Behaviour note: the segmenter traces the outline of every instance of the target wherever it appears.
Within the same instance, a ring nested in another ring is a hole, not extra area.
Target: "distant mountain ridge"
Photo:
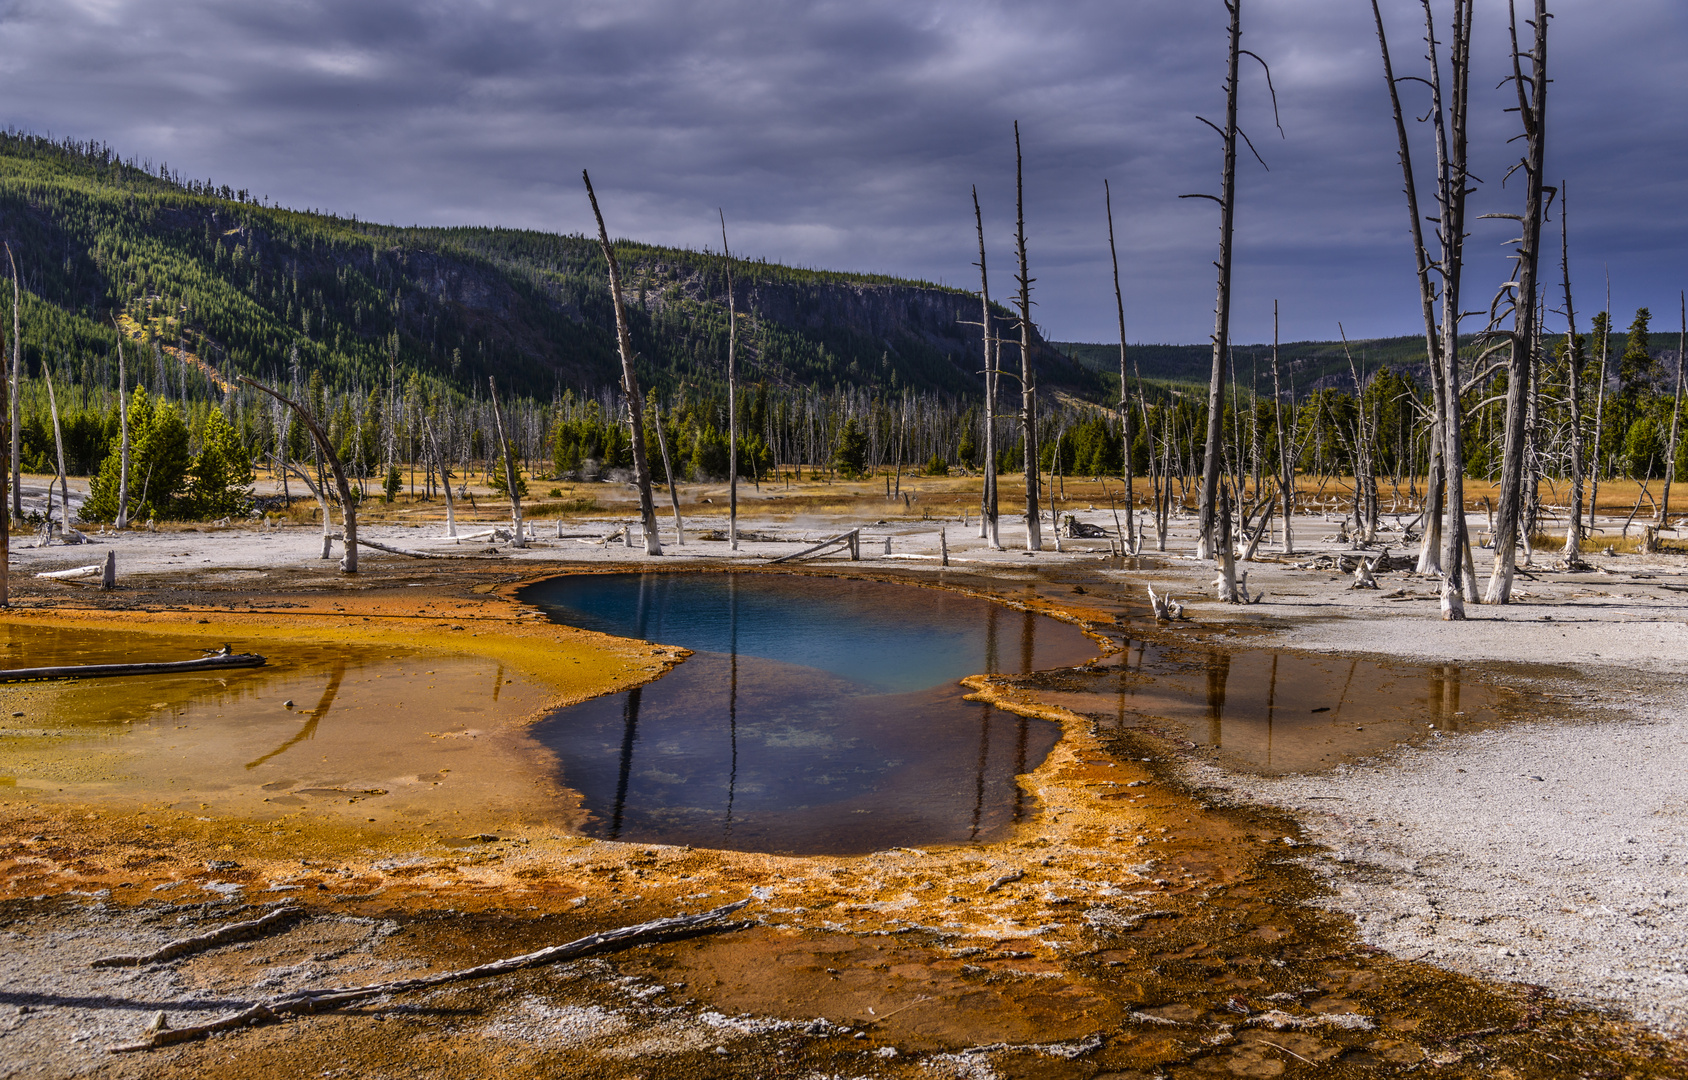
[[[339,385],[382,385],[391,371],[418,372],[463,390],[482,392],[490,374],[509,392],[547,398],[560,389],[595,391],[621,379],[606,265],[595,239],[502,228],[401,228],[256,204],[245,193],[124,162],[107,145],[0,134],[0,238],[11,243],[24,287],[22,344],[30,372],[46,358],[114,356],[118,333],[111,322],[229,380],[240,374],[285,378],[293,361]],[[982,343],[976,295],[917,280],[810,270],[736,258],[732,264],[743,380],[784,386],[905,388],[975,398],[981,391]],[[721,381],[727,345],[725,266],[720,256],[616,241],[642,380],[662,391],[684,383],[712,385]],[[1097,398],[1107,383],[1102,375],[1037,340],[1035,347],[1043,385]],[[10,290],[0,290],[0,314],[9,326]],[[1004,364],[1018,368],[1016,349],[1004,349]]]

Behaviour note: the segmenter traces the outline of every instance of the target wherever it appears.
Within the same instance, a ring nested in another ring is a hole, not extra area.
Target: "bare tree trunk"
[[[980,256],[978,265],[981,273],[981,323],[985,365],[984,475],[982,489],[980,536],[988,541],[993,549],[1001,550],[999,526],[998,477],[996,429],[997,374],[999,355],[999,342],[992,332],[987,268],[981,212],[975,185],[972,192],[974,204]]]
[[[453,499],[451,493],[450,477],[445,460],[441,453],[430,422],[424,412],[423,417],[424,427],[438,472],[445,502],[446,514],[446,536],[454,539],[457,535],[455,521]]]
[[[1535,0],[1535,38],[1530,54],[1531,74],[1525,77],[1518,52],[1515,11],[1512,18],[1513,77],[1528,148],[1520,164],[1526,174],[1526,193],[1520,240],[1515,259],[1514,325],[1511,332],[1500,497],[1493,538],[1494,560],[1484,602],[1508,604],[1514,577],[1522,509],[1528,397],[1531,383],[1531,354],[1535,339],[1537,275],[1544,187],[1543,176],[1547,90],[1547,46],[1548,14],[1545,0]]]
[[[1478,601],[1467,533],[1464,503],[1464,431],[1458,343],[1466,206],[1470,177],[1467,168],[1467,125],[1473,0],[1455,0],[1452,38],[1448,47],[1453,100],[1445,108],[1430,5],[1425,0],[1426,30],[1436,130],[1441,285],[1442,291],[1440,356],[1446,405],[1442,430],[1446,521],[1443,530],[1441,609],[1443,620],[1463,620],[1465,600]]]
[[[1569,519],[1563,553],[1567,566],[1574,569],[1580,562],[1580,544],[1582,532],[1582,503],[1584,491],[1584,425],[1581,400],[1582,360],[1581,347],[1576,328],[1576,319],[1568,261],[1568,185],[1562,180],[1560,187],[1562,256],[1561,263],[1567,333],[1565,348],[1571,432],[1570,448],[1571,493],[1569,503]]]
[[[62,435],[51,373],[44,363],[43,367],[49,396],[50,413],[52,421],[56,448],[60,492],[62,528],[67,535],[71,531],[70,514],[68,500],[68,481],[64,456]]]
[[[21,290],[12,249],[7,241],[6,248],[14,289],[10,408],[10,447],[12,494],[12,517],[20,523],[23,519],[21,499],[21,451],[20,408],[21,368]]]
[[[0,508],[6,503],[4,487],[9,484],[15,491],[16,485],[13,479],[11,441],[8,433],[13,428],[11,402],[16,398],[8,378],[0,378],[0,421],[8,430],[5,436],[0,437],[0,455],[4,455],[6,460],[0,463]],[[13,519],[0,510],[0,607],[9,606],[9,542]],[[3,355],[3,340],[0,340],[0,355]]]
[[[115,527],[120,530],[128,526],[128,488],[130,457],[130,445],[127,402],[126,375],[126,360],[122,345],[123,332],[119,323],[113,317],[113,324],[117,334],[117,344],[119,360],[118,403],[120,426],[120,459],[119,482]]]
[[[258,389],[292,409],[311,434],[321,455],[326,458],[337,486],[344,522],[344,553],[340,565],[343,573],[357,574],[357,539],[356,506],[341,462],[326,432],[309,408],[246,376],[239,376],[239,381]]]
[[[1285,555],[1294,553],[1293,516],[1295,473],[1295,461],[1290,452],[1290,443],[1285,426],[1280,378],[1278,313],[1278,301],[1274,299],[1274,330],[1272,362],[1276,424],[1278,440],[1280,481],[1279,485],[1282,507],[1283,537],[1282,550]],[[1290,417],[1294,417],[1294,400],[1290,404]]]
[[[617,325],[618,346],[623,370],[623,389],[628,401],[631,433],[630,440],[634,462],[635,480],[640,493],[641,515],[645,537],[647,555],[658,556],[662,554],[656,519],[643,426],[642,399],[634,366],[634,356],[620,284],[620,271],[587,172],[583,169],[583,179],[598,227],[600,244],[607,263],[613,304]]]
[[[737,482],[738,472],[737,437],[738,433],[736,383],[736,301],[733,288],[730,253],[724,221],[724,211],[718,207],[722,228],[724,267],[729,309],[729,345],[727,361],[727,377],[729,397],[729,540],[731,550],[738,550],[736,525],[737,513]]]
[[[1041,551],[1041,536],[1039,518],[1039,490],[1038,429],[1036,410],[1036,389],[1031,360],[1030,278],[1028,273],[1023,204],[1023,166],[1017,120],[1014,125],[1016,149],[1016,199],[1017,213],[1018,295],[1022,396],[1021,419],[1024,443],[1024,472],[1026,488],[1026,546],[1029,551]]]
[[[517,469],[502,419],[502,411],[497,397],[494,377],[488,376],[489,394],[503,461],[503,468],[512,509],[513,525],[512,547],[518,549],[526,548],[523,525]]]
[[[1241,28],[1240,15],[1242,0],[1225,0],[1230,14],[1228,61],[1226,122],[1222,133],[1224,149],[1220,203],[1221,227],[1212,363],[1208,400],[1208,416],[1198,517],[1197,559],[1215,558],[1215,514],[1222,463],[1224,388],[1229,349],[1236,156],[1238,91]]]
[[[1610,281],[1608,270],[1606,282],[1605,310],[1602,316],[1596,318],[1596,324],[1602,326],[1602,331],[1599,352],[1599,376],[1597,388],[1596,413],[1594,424],[1594,443],[1590,458],[1590,469],[1591,477],[1588,515],[1590,532],[1594,532],[1596,528],[1599,485],[1601,476],[1602,442],[1604,418],[1604,405],[1609,367],[1609,342],[1611,334],[1611,314]]]
[[[1432,266],[1425,244],[1407,131],[1386,35],[1377,0],[1372,0],[1373,9],[1398,140],[1398,155],[1402,170],[1426,336],[1427,360],[1431,376],[1433,420],[1431,429],[1427,484],[1427,503],[1417,571],[1422,574],[1439,573],[1444,491],[1444,442],[1442,436],[1449,406],[1434,307],[1436,291],[1431,275]]]
[[[678,497],[675,477],[670,460],[662,425],[660,407],[657,411],[655,427],[668,484],[676,530],[676,545],[684,546],[683,525]]]
[[[1672,481],[1676,467],[1680,416],[1682,407],[1684,363],[1684,351],[1688,346],[1688,293],[1682,293],[1679,297],[1682,307],[1682,328],[1679,338],[1679,348],[1677,356],[1677,372],[1662,494],[1659,503],[1658,529],[1667,528],[1667,518]]]
[[[1126,494],[1127,511],[1125,543],[1134,548],[1136,543],[1135,518],[1132,512],[1134,483],[1132,415],[1127,388],[1127,345],[1122,293],[1120,284],[1111,205],[1111,192],[1106,178],[1104,185],[1113,279],[1119,328],[1119,363],[1120,395],[1118,407],[1121,420],[1122,458],[1122,471]]]

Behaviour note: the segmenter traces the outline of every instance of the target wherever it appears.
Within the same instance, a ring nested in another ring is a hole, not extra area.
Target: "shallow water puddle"
[[[266,654],[268,666],[203,673],[84,680],[0,687],[0,798],[175,809],[210,815],[266,819],[304,812],[381,826],[430,827],[456,834],[503,826],[511,815],[560,818],[541,754],[504,726],[539,707],[543,695],[490,659],[418,653],[384,646],[350,647],[293,641],[232,642],[235,649]],[[95,662],[190,659],[215,646],[193,636],[127,633],[85,628],[5,624],[0,626],[6,667]]]
[[[1404,742],[1477,729],[1516,717],[1524,705],[1524,696],[1457,666],[1383,662],[1350,657],[1257,649],[1211,649],[1130,642],[1114,671],[1087,679],[1083,691],[1040,692],[1039,699],[1098,718],[1113,728],[1148,727],[1216,753],[1223,765],[1258,773],[1275,774],[1317,771],[1355,757],[1385,752]]]
[[[568,625],[690,648],[697,653],[653,684],[563,709],[533,734],[557,755],[565,784],[581,793],[592,816],[586,832],[605,838],[800,854],[861,852],[898,844],[978,841],[993,838],[1030,809],[1015,776],[1036,768],[1058,739],[1059,726],[967,701],[955,681],[972,673],[1034,671],[1092,660],[1099,648],[1079,630],[1054,619],[939,590],[827,578],[742,574],[613,574],[558,577],[525,590],[522,597]]]

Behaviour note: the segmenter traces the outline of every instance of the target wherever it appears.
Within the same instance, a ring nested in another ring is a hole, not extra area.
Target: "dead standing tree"
[[[1510,78],[1515,87],[1526,146],[1525,154],[1511,171],[1524,170],[1526,187],[1523,215],[1483,215],[1518,221],[1522,229],[1514,257],[1515,274],[1500,290],[1513,312],[1505,406],[1505,423],[1500,490],[1493,534],[1494,561],[1484,603],[1509,603],[1515,571],[1517,546],[1524,499],[1524,456],[1537,318],[1537,278],[1545,189],[1543,179],[1546,134],[1548,13],[1546,0],[1534,0],[1535,18],[1527,22],[1535,32],[1530,54],[1518,51],[1515,5],[1509,4],[1513,72]],[[1522,60],[1528,54],[1531,72],[1524,73]]]
[[[1276,121],[1276,101],[1268,66],[1258,55],[1241,47],[1241,0],[1225,0],[1229,18],[1225,124],[1223,129],[1200,116],[1196,117],[1220,134],[1223,144],[1221,195],[1189,194],[1179,198],[1202,198],[1219,203],[1221,215],[1219,256],[1215,263],[1218,274],[1206,435],[1198,507],[1198,559],[1215,559],[1219,553],[1216,517],[1220,478],[1224,465],[1224,395],[1227,366],[1229,362],[1237,142],[1240,134],[1264,168],[1263,160],[1238,125],[1239,67],[1243,54],[1253,58],[1265,69]],[[1234,601],[1237,593],[1233,577],[1221,574],[1220,600]]]
[[[727,363],[729,447],[729,522],[728,537],[731,550],[738,550],[737,520],[738,426],[736,380],[736,302],[732,277],[731,259],[724,219],[724,210],[718,208],[721,224],[723,244],[723,266],[728,303],[729,331]]]
[[[10,466],[12,489],[12,520],[22,523],[23,519],[21,496],[21,439],[20,416],[21,364],[21,290],[12,250],[8,241],[5,246],[14,290],[11,367],[9,404]]]
[[[1023,202],[1023,165],[1017,120],[1014,125],[1016,152],[1016,198],[1017,216],[1018,294],[1017,301],[1020,338],[1022,401],[1021,417],[1024,445],[1024,469],[1026,492],[1026,545],[1028,551],[1041,551],[1039,496],[1039,469],[1036,388],[1032,367],[1031,352],[1030,286],[1032,282],[1028,270]]]
[[[1664,529],[1668,524],[1667,519],[1672,481],[1675,471],[1683,393],[1684,363],[1684,352],[1688,347],[1688,292],[1678,294],[1682,312],[1682,320],[1677,357],[1677,369],[1670,431],[1667,447],[1662,494],[1658,506],[1657,528]]]
[[[1223,396],[1229,343],[1236,162],[1238,82],[1241,47],[1241,0],[1227,0],[1226,7],[1230,14],[1227,86],[1226,125],[1219,130],[1224,146],[1221,195],[1185,195],[1180,198],[1207,198],[1219,203],[1221,215],[1216,308],[1206,436],[1198,512],[1198,559],[1214,559],[1217,549],[1215,517],[1222,461]],[[1222,578],[1219,590],[1222,601],[1234,599],[1234,582]]]
[[[981,275],[981,324],[985,364],[984,449],[984,474],[982,482],[980,536],[988,541],[994,549],[1001,550],[998,509],[996,413],[999,339],[992,333],[986,255],[981,211],[975,184],[972,190],[979,247],[979,267]]]
[[[651,485],[651,477],[645,443],[642,400],[634,365],[634,356],[621,289],[619,267],[587,172],[583,170],[583,179],[598,228],[600,245],[607,264],[610,288],[617,327],[617,340],[623,371],[623,387],[629,414],[630,440],[636,483],[640,494],[641,518],[647,555],[658,556],[662,555]]]
[[[496,392],[495,378],[488,376],[489,394],[502,459],[503,471],[512,509],[513,531],[511,547],[519,550],[526,547],[520,498],[520,483],[517,466],[511,446],[506,434],[501,408]]]
[[[1569,460],[1571,479],[1570,513],[1563,553],[1566,566],[1574,570],[1581,564],[1580,547],[1583,530],[1582,520],[1585,471],[1584,441],[1585,437],[1581,388],[1584,367],[1581,342],[1578,336],[1568,259],[1568,190],[1563,180],[1560,188],[1561,262],[1565,317],[1567,325],[1565,351],[1570,419]]]
[[[1423,0],[1429,79],[1394,74],[1381,12],[1374,0],[1373,9],[1395,121],[1415,255],[1431,376],[1432,416],[1429,488],[1426,525],[1419,563],[1419,572],[1444,574],[1441,603],[1443,619],[1464,619],[1464,599],[1477,600],[1474,588],[1461,595],[1461,579],[1466,557],[1463,482],[1463,421],[1458,343],[1467,197],[1473,191],[1467,165],[1470,52],[1473,0],[1454,0],[1448,55],[1450,79],[1445,96],[1438,39],[1430,0]],[[1408,81],[1426,82],[1432,97],[1428,118],[1433,122],[1438,213],[1431,221],[1436,225],[1438,257],[1432,262],[1425,243],[1408,138],[1399,96],[1399,83]]]
[[[322,457],[326,459],[335,481],[344,521],[344,553],[340,565],[341,570],[348,574],[357,574],[358,546],[355,502],[341,462],[326,431],[308,407],[249,377],[239,376],[240,381],[268,395],[292,410],[311,435]]]
[[[1133,504],[1134,474],[1132,448],[1133,442],[1133,418],[1127,388],[1127,344],[1122,292],[1120,283],[1111,204],[1111,190],[1105,178],[1104,189],[1109,243],[1119,331],[1119,365],[1120,393],[1118,408],[1121,420],[1122,458],[1122,469],[1127,509],[1125,524],[1126,535],[1121,538],[1128,550],[1135,551],[1137,546]]]

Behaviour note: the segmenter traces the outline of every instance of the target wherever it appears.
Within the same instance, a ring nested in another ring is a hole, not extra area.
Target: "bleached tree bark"
[[[113,318],[113,324],[117,334],[117,345],[119,360],[119,375],[117,391],[120,426],[120,457],[118,503],[115,524],[116,529],[126,528],[128,524],[128,487],[130,460],[130,441],[128,419],[126,380],[126,360],[122,344],[123,332],[120,324]]]
[[[1398,156],[1402,169],[1425,331],[1432,396],[1432,422],[1430,435],[1425,526],[1422,534],[1417,573],[1426,574],[1440,573],[1440,547],[1445,496],[1443,433],[1448,409],[1445,374],[1435,312],[1436,286],[1431,277],[1433,268],[1425,243],[1409,140],[1384,24],[1377,0],[1371,0],[1398,140]],[[1427,26],[1429,22],[1429,8],[1426,0]]]
[[[1565,351],[1570,419],[1569,458],[1571,488],[1569,521],[1563,553],[1566,564],[1573,568],[1580,563],[1585,466],[1584,455],[1585,435],[1581,396],[1583,360],[1580,341],[1576,329],[1576,318],[1568,260],[1568,187],[1563,179],[1560,186],[1561,258],[1562,281],[1567,332]]]
[[[677,492],[677,483],[667,447],[660,409],[653,406],[656,412],[654,429],[656,433],[668,483],[676,530],[676,545],[684,546],[683,524]]]
[[[502,463],[512,509],[513,525],[512,547],[518,549],[526,548],[523,525],[517,469],[511,446],[507,438],[500,405],[497,395],[494,377],[488,376],[489,395],[501,451]]]
[[[979,267],[981,274],[981,324],[985,366],[984,473],[981,496],[980,536],[988,541],[993,549],[1001,550],[999,523],[996,417],[997,383],[999,348],[998,341],[992,330],[985,244],[982,226],[982,215],[975,185],[972,190],[979,247]]]
[[[1680,416],[1682,407],[1685,350],[1688,346],[1688,293],[1678,295],[1682,308],[1682,328],[1679,338],[1676,380],[1662,494],[1659,504],[1658,529],[1666,528],[1672,481],[1676,467]]]
[[[1521,235],[1514,259],[1516,268],[1512,300],[1514,319],[1510,338],[1501,483],[1493,537],[1494,559],[1484,603],[1509,603],[1513,583],[1524,493],[1524,454],[1532,366],[1531,359],[1538,316],[1536,290],[1544,190],[1543,176],[1548,83],[1547,72],[1548,14],[1546,0],[1535,0],[1534,41],[1529,55],[1518,50],[1515,5],[1509,3],[1514,82],[1526,143],[1526,153],[1516,167],[1525,170],[1525,213],[1505,216],[1520,222]],[[1531,71],[1526,77],[1521,65],[1525,55],[1529,56]]]
[[[1133,550],[1136,545],[1135,516],[1133,512],[1134,472],[1132,456],[1133,433],[1132,428],[1133,414],[1130,407],[1127,376],[1127,341],[1111,205],[1111,190],[1105,178],[1104,185],[1110,252],[1119,330],[1119,363],[1120,395],[1118,409],[1121,420],[1122,440],[1122,467],[1128,513],[1125,522],[1126,535],[1121,539]]]
[[[11,369],[10,379],[11,389],[9,405],[10,447],[12,494],[12,516],[15,521],[22,522],[23,518],[21,499],[21,445],[20,414],[21,360],[21,291],[14,257],[10,245],[5,243],[14,291]]]
[[[1295,484],[1295,460],[1290,451],[1290,441],[1287,434],[1284,415],[1280,377],[1278,301],[1274,299],[1274,331],[1272,361],[1274,388],[1274,402],[1279,458],[1279,487],[1282,504],[1283,537],[1282,550],[1285,555],[1294,553],[1293,524],[1293,512]],[[1294,416],[1294,400],[1290,404],[1290,417]]]
[[[662,551],[658,534],[648,459],[646,451],[643,420],[643,402],[634,365],[634,356],[620,283],[620,270],[587,172],[583,170],[583,179],[598,228],[600,245],[607,263],[613,305],[617,326],[618,347],[623,370],[623,390],[628,402],[631,446],[634,463],[635,481],[639,491],[642,521],[647,555],[660,556]]]
[[[1031,358],[1030,286],[1032,281],[1028,273],[1023,202],[1023,161],[1017,120],[1014,125],[1016,152],[1016,192],[1017,226],[1016,238],[1019,271],[1017,279],[1020,341],[1022,397],[1021,419],[1024,448],[1024,472],[1026,491],[1026,546],[1028,551],[1041,551],[1039,495],[1038,425],[1036,409],[1036,387]]]
[[[424,412],[422,417],[425,431],[434,459],[444,497],[446,512],[446,536],[454,539],[457,535],[455,523],[453,498],[451,492],[450,476],[445,458],[441,453],[439,444],[435,437],[430,420]]]
[[[259,390],[289,407],[313,437],[319,452],[327,461],[336,484],[344,522],[344,553],[340,565],[342,573],[357,574],[357,539],[356,506],[343,466],[331,443],[328,434],[308,407],[249,377],[238,375],[238,380]]]
[[[1198,509],[1198,559],[1213,559],[1217,550],[1215,511],[1223,462],[1223,426],[1224,388],[1229,351],[1236,161],[1238,91],[1241,27],[1240,11],[1242,0],[1225,0],[1230,16],[1226,91],[1227,99],[1225,126],[1221,132],[1224,149],[1221,194],[1218,198],[1221,210],[1221,228],[1215,320],[1202,479]]]
[[[51,372],[44,363],[43,370],[49,395],[49,405],[54,434],[58,469],[58,479],[60,487],[61,517],[63,531],[67,534],[72,530],[68,500],[68,480],[65,463],[62,434]]]
[[[729,550],[738,551],[737,525],[738,431],[736,383],[736,302],[732,279],[731,259],[724,219],[724,210],[718,208],[721,224],[723,243],[723,260],[729,311],[729,335],[727,363],[729,430]]]

